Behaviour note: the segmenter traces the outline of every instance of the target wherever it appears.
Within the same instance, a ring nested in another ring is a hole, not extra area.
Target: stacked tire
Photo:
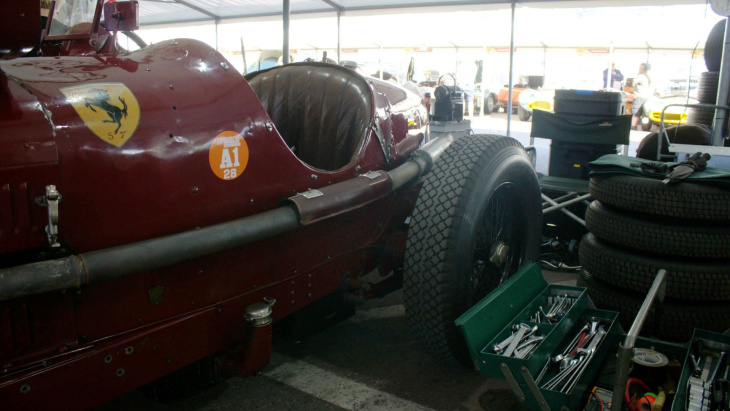
[[[579,283],[587,288],[587,292],[597,307],[619,312],[619,321],[628,331],[660,268],[667,270],[665,301],[660,305],[656,304],[642,330],[642,334],[674,341],[686,341],[691,337],[694,327],[719,332],[730,329],[730,188],[718,187],[689,182],[667,185],[656,179],[630,175],[609,175],[591,178],[590,192],[596,200],[588,207],[585,220],[589,232],[580,243],[580,259],[582,267]]]
[[[697,99],[699,103],[716,105],[718,89],[725,32],[725,19],[718,21],[709,34],[705,44],[704,55],[705,60],[708,71],[700,74]],[[708,126],[712,126],[715,113],[715,109],[701,108],[689,108],[687,112],[687,122],[693,124],[704,124]]]

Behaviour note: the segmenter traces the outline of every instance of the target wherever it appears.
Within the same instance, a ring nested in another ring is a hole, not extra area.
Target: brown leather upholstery
[[[373,116],[371,91],[364,78],[345,68],[328,64],[301,63],[277,67],[245,76],[281,135],[288,145],[301,160],[315,168],[331,171],[344,167],[356,158],[360,151]]]

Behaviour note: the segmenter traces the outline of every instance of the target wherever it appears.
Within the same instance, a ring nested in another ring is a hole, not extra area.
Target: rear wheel
[[[439,357],[453,363],[467,364],[471,362],[463,336],[454,323],[459,316],[512,275],[525,263],[536,259],[539,252],[542,216],[539,185],[533,168],[523,148],[515,139],[497,136],[474,135],[460,138],[444,153],[426,179],[413,214],[406,248],[404,272],[404,303],[410,327]]]
[[[650,131],[651,129],[652,124],[651,120],[647,117],[642,117],[640,124],[642,131]]]
[[[526,109],[519,105],[517,106],[517,110],[518,118],[522,121],[527,121],[531,118],[531,113],[526,110]]]
[[[489,94],[484,100],[484,112],[485,114],[489,114],[498,110],[496,106],[496,103],[495,98],[493,95]]]

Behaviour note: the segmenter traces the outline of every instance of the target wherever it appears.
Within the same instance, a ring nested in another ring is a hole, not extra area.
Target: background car
[[[475,85],[474,96],[474,109],[476,113],[490,114],[498,110],[497,101],[497,96],[494,91],[494,89],[480,83]]]
[[[666,106],[677,104],[697,104],[697,79],[673,79],[664,87],[657,91],[656,95],[649,98],[643,105],[643,112],[640,123],[642,130],[649,131],[653,125],[659,125],[661,121],[661,115]],[[673,106],[666,109],[664,117],[664,125],[676,125],[685,124],[687,120],[687,108],[680,106]]]
[[[529,120],[534,110],[554,111],[554,97],[555,89],[543,90],[524,89],[519,95],[519,99],[517,109],[517,113],[520,120],[525,121]]]

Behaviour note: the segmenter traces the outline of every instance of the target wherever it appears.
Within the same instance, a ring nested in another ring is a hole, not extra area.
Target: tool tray
[[[689,389],[688,384],[690,377],[692,377],[695,367],[690,356],[695,355],[698,360],[698,366],[701,371],[700,378],[704,375],[707,362],[703,357],[710,355],[718,354],[722,352],[726,353],[723,361],[719,361],[718,357],[714,356],[714,364],[710,364],[708,372],[714,372],[718,366],[716,379],[726,379],[721,377],[730,361],[730,336],[699,329],[696,328],[686,350],[686,355],[678,385],[678,388],[672,406],[672,411],[681,411],[692,408],[688,406]],[[688,387],[684,389],[680,389],[680,387]]]
[[[609,344],[619,327],[616,320],[619,313],[602,310],[596,310],[583,287],[547,284],[537,264],[530,264],[511,277],[501,286],[470,309],[455,321],[461,327],[475,365],[486,376],[507,379],[515,393],[536,389],[535,379],[553,354],[566,345],[587,319],[599,318],[607,331],[606,337],[601,341],[591,362],[604,358]],[[502,341],[511,334],[513,325],[522,323],[532,327],[538,325],[537,335],[545,337],[526,358],[506,357],[495,352],[494,345]],[[594,377],[598,367],[589,366],[571,391],[563,393],[540,389],[541,396],[524,396],[519,399],[532,409],[539,408],[538,404],[529,404],[542,396],[550,403],[569,404],[582,400],[582,396],[570,396],[575,390],[584,389]],[[537,323],[534,316],[541,308],[547,313],[555,300],[564,296],[572,299],[572,303],[561,318],[553,324]]]
[[[524,267],[494,291],[458,318],[455,323],[461,327],[474,364],[485,376],[506,379],[523,407],[534,410],[569,409],[580,409],[594,398],[588,394],[594,386],[619,386],[617,359],[627,336],[617,320],[618,312],[596,309],[583,287],[547,284],[537,263]],[[666,373],[678,381],[671,408],[668,398],[664,408],[679,411],[688,409],[692,386],[687,384],[696,368],[691,356],[700,357],[699,368],[704,369],[707,355],[713,355],[717,363],[721,352],[725,352],[719,379],[730,373],[730,336],[696,329],[692,339],[684,344],[675,343],[642,337],[636,339],[634,347],[664,353],[670,360]],[[598,320],[606,332],[577,381],[561,390],[546,388],[547,384],[559,371],[555,364],[550,365],[552,356],[565,350],[578,335],[584,322]],[[530,354],[522,358],[507,357],[496,352],[494,347],[512,333],[512,325],[522,323],[530,327],[539,326],[535,335],[545,336]],[[536,322],[535,314],[542,307],[546,313],[556,298],[567,295],[574,302],[557,322],[550,324]],[[653,373],[653,369],[635,366],[631,374],[644,372]],[[610,401],[599,408],[609,410]],[[730,382],[724,383],[728,392],[730,392]],[[629,409],[625,403],[620,409]]]

